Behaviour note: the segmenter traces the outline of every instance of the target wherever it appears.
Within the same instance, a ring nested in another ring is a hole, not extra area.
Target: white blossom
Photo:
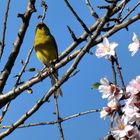
[[[136,54],[140,47],[140,41],[135,33],[133,33],[132,41],[134,41],[130,44],[129,44],[128,48],[130,52],[132,52],[131,56],[134,56]]]
[[[115,42],[109,43],[108,39],[105,37],[103,39],[103,43],[99,43],[97,46],[95,55],[99,58],[100,58],[107,55],[111,56],[115,56],[115,49],[118,45],[119,44]]]

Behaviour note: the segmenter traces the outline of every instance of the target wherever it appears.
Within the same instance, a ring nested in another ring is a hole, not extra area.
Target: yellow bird
[[[54,38],[51,34],[49,28],[42,22],[40,23],[36,26],[36,30],[34,43],[34,47],[37,57],[45,66],[50,67],[51,67],[53,61],[58,59],[58,50],[56,42]],[[55,73],[50,75],[52,83],[53,86],[58,80],[58,72],[56,71]],[[62,92],[60,88],[57,88],[59,89],[55,92],[57,96],[59,93],[62,97]]]

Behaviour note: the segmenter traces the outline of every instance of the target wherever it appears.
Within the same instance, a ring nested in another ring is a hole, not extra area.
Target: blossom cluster
[[[120,102],[123,96],[123,91],[118,86],[113,84],[105,77],[100,79],[100,85],[98,88],[99,92],[103,93],[102,94],[102,98],[106,98],[108,99],[108,103],[106,107],[103,107],[102,111],[100,113],[100,117],[105,119],[106,117],[110,115],[110,116],[113,115],[114,112],[122,112],[122,114],[115,117],[116,127],[111,129],[111,133],[116,139],[120,138],[124,138],[127,137],[127,139],[132,140],[140,140],[140,135],[138,131],[138,127],[140,127],[140,76],[137,76],[135,80],[134,78],[128,85],[126,89],[127,97],[124,102],[125,104],[122,108],[122,106]]]
[[[104,56],[109,56],[107,55],[111,56],[115,56],[115,49],[118,45],[119,44],[115,42],[109,43],[108,39],[105,37],[103,39],[103,43],[99,43],[97,46],[95,55],[99,58],[103,57]],[[134,56],[140,48],[140,41],[135,33],[133,33],[132,41],[134,41],[130,44],[129,44],[128,48],[131,53],[132,51],[132,54],[130,55]]]
[[[130,140],[140,140],[140,135],[139,131],[140,127],[140,76],[137,76],[136,78],[130,81],[125,90],[123,90],[117,85],[111,82],[105,77],[101,78],[100,81],[100,86],[99,84],[98,89],[102,94],[102,98],[106,98],[108,102],[106,107],[103,107],[103,108],[100,113],[100,117],[104,119],[108,116],[113,116],[114,114],[114,121],[116,125],[114,128],[111,128],[111,133],[113,137],[117,140],[125,139]],[[115,57],[115,49],[118,45],[119,44],[115,42],[111,43],[110,44],[108,40],[105,36],[105,38],[103,38],[103,43],[98,44],[97,46],[96,53],[95,55],[99,58],[105,56],[111,56]],[[133,35],[132,41],[133,41],[130,45],[129,43],[128,49],[133,53],[131,54],[133,57],[140,48],[140,41],[135,33]],[[124,92],[124,91],[125,91],[125,95]]]

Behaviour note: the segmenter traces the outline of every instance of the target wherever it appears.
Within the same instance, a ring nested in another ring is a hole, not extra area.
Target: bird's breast
[[[50,37],[44,36],[46,37],[38,37],[35,39],[34,46],[36,53],[37,56],[40,61],[46,65],[49,65],[51,61],[55,60],[56,59],[57,59],[56,47],[53,41]]]

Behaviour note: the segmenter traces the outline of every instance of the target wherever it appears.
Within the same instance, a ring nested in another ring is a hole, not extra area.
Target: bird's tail
[[[52,86],[55,85],[58,80],[58,73],[56,72],[50,75]],[[59,87],[55,92],[56,97],[60,96],[58,95],[63,96],[63,94],[61,88]]]

